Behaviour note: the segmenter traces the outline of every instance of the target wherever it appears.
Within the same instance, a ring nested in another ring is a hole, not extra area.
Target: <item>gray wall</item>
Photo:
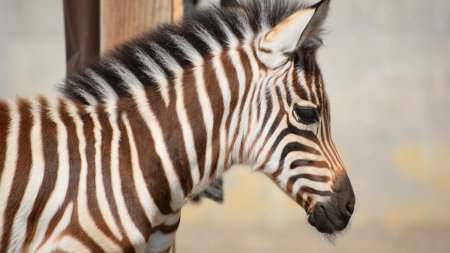
[[[0,98],[8,98],[16,95],[27,96],[33,96],[38,94],[55,95],[55,85],[64,77],[65,69],[63,17],[62,1],[58,0],[41,0],[37,1],[17,0],[0,0]]]
[[[333,2],[328,24],[329,32],[325,39],[326,47],[322,50],[320,59],[332,104],[332,115],[335,140],[342,153],[357,192],[359,214],[374,222],[380,221],[397,224],[414,224],[429,223],[450,225],[450,18],[450,2],[446,0],[421,1],[417,0],[380,0],[376,1],[362,0],[341,0]]]

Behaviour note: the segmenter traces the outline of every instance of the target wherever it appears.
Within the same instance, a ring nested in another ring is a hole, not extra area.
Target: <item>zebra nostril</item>
[[[346,208],[347,212],[351,215],[352,215],[354,211],[354,207],[355,205],[354,201],[349,201],[348,203],[347,201]]]

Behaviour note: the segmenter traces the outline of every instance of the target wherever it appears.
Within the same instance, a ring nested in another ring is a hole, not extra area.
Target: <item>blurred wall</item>
[[[64,30],[62,0],[41,0],[37,1],[17,0],[0,0],[0,98],[8,98],[16,95],[27,96],[34,96],[38,94],[55,95],[55,88],[57,83],[64,77],[65,71]]]
[[[333,136],[347,167],[357,195],[357,207],[352,226],[375,224],[391,227],[428,226],[450,226],[450,94],[450,2],[446,0],[421,1],[417,0],[340,0],[333,1],[325,36],[325,45],[320,51],[319,59],[327,86],[332,108]],[[18,95],[55,94],[54,87],[64,77],[64,53],[62,7],[61,0],[28,1],[24,0],[0,0],[0,98]],[[189,206],[183,213],[183,223],[194,224],[216,223],[237,226],[248,224],[263,224],[280,227],[295,224],[305,224],[303,211],[282,193],[264,176],[250,173],[239,167],[226,176],[226,201],[222,207],[206,201],[197,206]]]
[[[434,224],[450,225],[450,33],[450,2],[446,0],[421,1],[417,0],[378,1],[360,0],[342,0],[334,2],[328,25],[330,29],[320,59],[331,99],[334,137],[346,163],[358,197],[358,209],[356,220],[399,226]]]

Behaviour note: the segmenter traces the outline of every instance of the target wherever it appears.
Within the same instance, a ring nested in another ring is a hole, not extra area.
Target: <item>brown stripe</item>
[[[279,106],[279,110],[277,115],[276,118],[271,126],[266,139],[263,147],[266,146],[268,141],[282,122],[281,122],[286,113],[284,106],[283,106],[280,92],[277,88],[276,93],[277,97],[276,98],[276,102],[277,102]],[[284,166],[281,166],[272,174],[272,178],[275,179],[281,174],[283,167]],[[271,152],[274,152],[277,148],[279,143],[275,142],[271,148]],[[268,155],[265,160],[263,166],[260,167],[263,169],[269,161],[270,160],[270,156]],[[264,148],[262,148],[259,153],[260,153],[261,153]],[[280,161],[283,162],[285,161]]]
[[[331,179],[327,176],[320,176],[308,174],[299,174],[289,178],[287,184],[287,191],[290,195],[291,194],[293,190],[293,186],[297,180],[304,178],[312,181],[326,183],[331,181]]]
[[[258,47],[259,51],[269,54],[272,54],[273,52],[273,50],[264,48],[262,47]]]
[[[228,114],[225,125],[226,133],[229,134],[230,128],[231,120],[235,112],[236,107],[238,102],[239,92],[239,84],[237,76],[237,72],[234,66],[231,61],[231,59],[228,54],[223,54],[220,59],[224,68],[224,72],[226,73],[228,81],[230,92],[229,114]],[[231,149],[228,145],[228,135],[226,139],[227,146],[226,144],[226,150],[225,169],[228,169],[229,162]]]
[[[151,225],[147,218],[143,209],[139,202],[136,190],[134,179],[132,175],[132,170],[130,167],[132,163],[131,158],[130,144],[129,137],[127,133],[126,129],[121,117],[118,120],[118,126],[121,133],[121,138],[119,144],[120,149],[119,154],[119,170],[121,182],[122,193],[124,198],[126,202],[126,207],[129,214],[133,222],[136,226],[142,235],[147,239],[151,232]]]
[[[204,174],[205,166],[206,142],[206,129],[201,107],[197,92],[195,88],[196,86],[196,82],[194,74],[192,68],[191,70],[185,71],[183,76],[184,100],[187,116],[191,126],[194,139],[194,143],[197,154],[198,164],[199,168],[200,178],[203,178]]]
[[[323,154],[329,162],[330,164],[330,166],[333,166],[333,162],[337,164],[336,161],[331,154],[332,154],[327,144],[329,136],[328,136],[327,132],[329,132],[329,130],[326,126],[329,122],[329,118],[325,115],[327,114],[322,114],[324,115],[322,126],[319,132],[320,132],[320,136],[321,136],[319,144],[321,148]],[[330,169],[334,169],[331,167],[330,167]]]
[[[163,137],[169,153],[170,159],[173,163],[179,182],[180,182],[185,196],[192,191],[193,183],[190,169],[189,168],[189,164],[185,147],[181,125],[177,116],[176,105],[177,99],[171,99],[167,107],[166,106],[160,92],[155,92],[155,90],[147,90],[147,98],[149,102],[148,106],[154,111],[162,130]],[[170,97],[174,98],[176,96],[173,82],[171,81],[169,86],[172,86],[169,90]],[[191,87],[189,83],[185,85]]]
[[[130,110],[128,114],[131,128],[135,137],[136,135],[135,142],[138,154],[141,170],[148,187],[147,188],[161,213],[166,215],[173,213],[170,203],[171,197],[169,185],[163,168],[162,163],[155,150],[154,141],[146,124],[136,110]]]
[[[244,160],[247,160],[249,154],[247,149],[246,156],[247,157],[244,157],[245,147],[248,140],[248,138],[252,130],[253,125],[252,122],[252,114],[256,112],[255,111],[253,107],[254,101],[255,96],[256,98],[256,94],[258,91],[258,86],[261,86],[259,85],[252,85],[252,75],[250,75],[250,79],[248,82],[248,86],[253,86],[253,90],[250,96],[245,99],[246,103],[248,103],[249,110],[248,111],[248,115],[247,115],[243,117],[247,117],[248,121],[246,133],[242,142],[241,145],[239,152],[240,157]],[[250,68],[250,73],[252,73],[251,70]]]
[[[259,138],[255,138],[251,140],[247,139],[252,131],[256,131],[255,127],[258,122],[259,118],[260,108],[260,103],[256,102],[260,99],[261,91],[266,86],[254,84],[254,89],[252,93],[251,97],[249,101],[250,103],[249,116],[249,122],[247,130],[247,134],[245,135],[241,151],[240,152],[244,160],[250,159],[251,152],[253,149],[253,147]],[[246,52],[248,59],[255,59],[257,65],[260,63],[256,59],[257,58],[255,55],[252,46],[251,52]],[[249,150],[244,151],[248,141],[252,141]],[[246,152],[244,158],[243,156],[243,152]],[[252,78],[255,78],[252,71]],[[259,130],[258,137],[259,137],[261,133]]]
[[[284,88],[286,95],[286,100],[289,107],[292,105],[292,96],[291,91],[288,86],[292,84],[288,84],[288,80],[287,79],[288,75],[284,75],[282,83],[283,83],[283,85],[282,87]],[[291,66],[291,68],[289,70],[293,68]]]
[[[178,220],[175,224],[169,225],[161,225],[154,228],[153,232],[159,231],[165,234],[170,234],[175,232],[178,228],[180,224],[180,219],[178,219]]]
[[[263,99],[267,100],[266,101],[266,105],[267,105],[264,115],[263,121],[261,126],[261,130],[258,134],[257,140],[258,138],[258,140],[263,137],[261,136],[272,113],[273,107],[272,98],[269,92],[266,91]],[[258,157],[266,144],[270,136],[267,136],[269,137],[265,139],[263,145],[262,145],[260,150],[257,150],[258,153],[257,153],[256,157]],[[250,149],[249,153],[253,152],[253,150],[255,147],[256,142],[255,142]],[[259,105],[258,108],[260,107]]]
[[[296,69],[297,68],[293,68],[292,72],[293,88],[294,92],[303,100],[308,100],[306,91],[303,87],[302,83],[300,81],[299,75]]]
[[[33,119],[30,107],[31,107],[30,102],[22,99],[17,101],[20,118],[19,128],[18,150],[18,154],[16,168],[11,188],[11,191],[7,203],[4,216],[3,233],[0,252],[6,252],[7,249],[10,242],[13,223],[22,200],[29,179],[29,175],[32,164],[31,138],[30,137],[33,124]]]
[[[214,177],[217,169],[219,156],[220,152],[224,147],[220,147],[220,127],[223,120],[224,108],[224,101],[222,95],[220,91],[219,82],[211,59],[209,59],[205,62],[204,69],[204,77],[206,89],[210,100],[214,117],[212,139],[212,160],[211,167],[210,178]]]
[[[238,52],[245,74],[245,88],[240,106],[241,107],[236,109],[239,109],[232,114],[237,113],[239,114],[238,119],[241,119],[246,116],[243,116],[245,103],[250,89],[251,83],[251,74],[252,72],[248,57],[245,57],[245,53],[244,53],[241,48]],[[241,127],[241,120],[238,120],[237,128],[236,128],[231,145],[232,148],[236,148],[235,145],[239,134],[239,130]],[[241,156],[237,159],[242,159],[241,152],[240,154],[241,150],[239,150],[239,155]],[[242,146],[240,147],[236,147],[240,149]]]
[[[247,150],[247,155],[246,159],[250,159],[250,157],[257,143],[260,141],[262,133],[264,130],[264,126],[259,129],[255,129],[255,127],[258,127],[258,123],[260,122],[260,118],[261,108],[260,110],[261,104],[261,95],[262,89],[260,86],[256,91],[255,100],[252,104],[254,105],[250,111],[254,114],[250,117],[255,117],[255,126],[252,122],[250,127],[249,125],[248,133],[259,130],[256,136],[252,141],[253,141],[250,146],[249,150]],[[264,96],[263,99],[267,99]]]
[[[257,155],[258,158],[264,149],[267,144],[268,146],[268,142],[270,138],[281,123],[281,121],[283,117],[283,112],[279,111],[273,123],[270,127],[270,129],[267,135],[267,137],[264,141],[264,143],[262,147],[259,151]],[[267,155],[264,162],[263,163],[260,168],[260,170],[263,170],[269,161],[272,155],[272,152],[274,152],[277,146],[273,146],[270,151]],[[276,179],[281,173],[282,168],[280,166],[275,173],[274,172],[271,178]]]
[[[298,195],[304,196],[302,195],[307,194],[312,194],[325,197],[328,197],[332,195],[332,192],[330,191],[320,191],[309,187],[303,186],[298,193]]]
[[[310,94],[311,100],[312,103],[317,104],[318,102],[316,96],[314,95],[314,91],[315,91],[317,87],[314,85],[313,80],[314,82],[314,77],[313,73],[309,72],[305,72],[305,74],[306,84]]]
[[[45,234],[45,238],[49,238],[60,221],[68,204],[73,201],[74,205],[74,210],[72,218],[76,218],[77,203],[76,202],[77,197],[80,173],[81,160],[79,150],[79,140],[77,135],[76,130],[75,124],[73,120],[69,115],[66,102],[60,99],[58,110],[59,116],[61,120],[66,128],[67,134],[67,148],[69,156],[69,184],[67,190],[66,198],[60,208],[51,219],[47,230]],[[69,229],[77,224],[71,222],[67,228]]]
[[[41,129],[44,163],[44,174],[43,181],[38,192],[33,208],[28,218],[24,247],[25,252],[35,235],[38,222],[47,203],[49,198],[55,187],[59,164],[57,132],[57,127],[56,125],[49,116],[50,111],[48,103],[45,98],[40,98],[39,101],[41,112]]]
[[[73,213],[71,221],[69,226],[63,234],[68,235],[76,240],[88,249],[89,249],[89,252],[104,252],[102,248],[92,239],[88,236],[84,230],[80,227],[78,218],[77,209],[75,209]]]
[[[112,129],[111,125],[109,121],[109,113],[107,113],[104,107],[100,106],[98,109],[98,117],[100,125],[102,129],[101,136],[102,140],[101,147],[101,161],[102,179],[107,202],[109,205],[113,218],[117,223],[117,225],[121,234],[124,234],[124,229],[120,220],[117,207],[113,194],[111,174],[111,153],[112,133]],[[121,246],[127,245],[130,243],[127,237],[123,237]]]
[[[319,168],[329,168],[329,166],[327,162],[323,161],[302,160],[296,160],[290,164],[290,169],[295,169],[299,167],[303,167],[307,166]]]
[[[310,196],[308,196],[305,202],[304,207],[304,208],[308,214],[311,213],[313,206],[314,201],[312,197]]]
[[[325,130],[326,130],[325,135],[325,139],[323,139],[327,151],[330,155],[332,160],[337,165],[343,166],[340,159],[336,149],[332,141],[331,132],[331,123],[328,100],[326,98],[325,100],[326,105],[324,108],[324,113],[325,121],[324,123],[326,127]]]
[[[83,131],[86,144],[85,152],[87,165],[86,193],[88,209],[97,227],[105,234],[111,239],[115,242],[119,244],[119,241],[117,240],[109,229],[101,213],[96,196],[97,196],[96,189],[96,169],[95,165],[96,155],[102,155],[100,154],[96,154],[95,146],[96,146],[98,140],[95,139],[94,128],[94,123],[91,115],[86,112],[81,108],[79,110],[81,115],[80,115],[83,122],[84,127]]]

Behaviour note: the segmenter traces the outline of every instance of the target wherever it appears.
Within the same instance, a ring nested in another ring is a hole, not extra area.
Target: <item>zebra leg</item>
[[[166,234],[162,231],[158,231],[153,233],[150,237],[150,246],[147,250],[146,252],[149,253],[169,253],[175,241],[175,235],[176,231],[173,232],[169,234]]]
[[[179,226],[180,222],[180,212],[176,213],[178,214],[171,215],[171,217],[166,220],[159,226],[155,227],[149,239],[147,249],[144,251],[147,253],[161,253],[170,252],[170,249],[174,246],[176,232]]]

